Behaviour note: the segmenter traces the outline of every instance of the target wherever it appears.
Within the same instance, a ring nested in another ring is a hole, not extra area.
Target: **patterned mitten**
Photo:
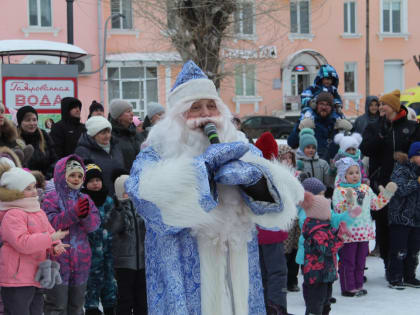
[[[397,190],[398,188],[397,184],[393,182],[389,182],[385,187],[385,189],[383,186],[379,186],[380,193],[387,199],[391,199]]]
[[[250,186],[256,183],[262,178],[263,174],[261,170],[255,165],[238,160],[227,163],[221,166],[217,172],[214,178],[216,182],[226,185],[233,185],[231,186],[241,185]]]
[[[337,120],[334,126],[334,129],[339,130],[350,131],[353,127],[353,126],[348,120],[344,119],[341,119]]]

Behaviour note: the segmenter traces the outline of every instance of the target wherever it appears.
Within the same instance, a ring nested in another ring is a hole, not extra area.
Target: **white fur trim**
[[[257,215],[253,213],[250,214],[253,222],[264,228],[274,229],[275,228],[283,230],[288,230],[294,221],[297,215],[297,210],[296,205],[304,199],[304,190],[302,185],[294,175],[294,173],[292,169],[285,166],[277,161],[270,161],[247,152],[241,160],[243,161],[260,165],[266,168],[271,174],[274,185],[278,191],[284,207],[280,213],[269,213],[262,215]]]
[[[214,84],[211,80],[207,79],[192,79],[180,85],[172,91],[169,95],[168,99],[168,103],[172,106],[196,100],[203,99],[213,99],[222,102],[217,92],[216,88]]]

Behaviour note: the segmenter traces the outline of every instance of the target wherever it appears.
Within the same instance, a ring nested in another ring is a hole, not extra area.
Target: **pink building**
[[[223,42],[223,71],[231,74],[222,81],[220,95],[233,112],[241,116],[257,113],[261,114],[296,115],[299,111],[299,93],[307,86],[312,83],[320,65],[328,62],[335,67],[340,77],[339,91],[344,101],[344,108],[348,116],[354,116],[364,112],[365,86],[366,19],[366,1],[358,0],[241,0],[237,13],[232,16],[231,38]],[[160,21],[153,23],[139,16],[142,0],[75,0],[74,5],[74,43],[88,52],[90,56],[84,62],[85,70],[96,70],[99,66],[102,52],[104,23],[113,14],[123,14],[125,18],[110,19],[106,44],[106,66],[103,73],[79,76],[79,96],[83,103],[86,117],[89,103],[95,99],[107,105],[112,98],[123,98],[132,102],[137,113],[145,116],[147,102],[158,101],[165,105],[169,92],[182,63],[178,53],[171,45],[168,35],[173,24],[172,15],[160,16]],[[412,57],[419,54],[418,45],[420,38],[417,13],[420,9],[420,1],[396,0],[370,1],[370,94],[378,95],[396,88],[403,89],[417,85],[419,81],[418,69]],[[67,42],[66,15],[66,1],[38,0],[15,1],[3,0],[0,15],[4,27],[0,28],[0,39],[43,39]],[[53,58],[38,58],[31,56],[17,61],[27,63],[58,62]],[[268,6],[272,3],[277,7],[269,14],[259,14],[262,5]],[[165,0],[150,0],[162,5]]]
[[[299,93],[307,86],[312,83],[320,65],[328,62],[335,67],[340,77],[339,89],[347,115],[354,116],[364,112],[365,86],[366,19],[366,1],[358,0],[353,1],[341,0],[330,1],[318,0],[276,0],[278,10],[271,12],[271,16],[257,14],[260,6],[270,1],[254,0],[244,0],[233,20],[232,39],[224,42],[223,57],[223,70],[233,74],[223,80],[220,91],[222,98],[230,107],[233,112],[242,116],[255,113],[265,114],[292,115],[299,111]],[[142,18],[136,18],[136,12],[142,8],[136,6],[136,1],[112,0],[113,12],[120,12],[129,17],[127,21],[114,24],[108,41],[107,62],[108,98],[123,97],[135,103],[137,112],[144,113],[144,104],[153,100],[166,104],[168,93],[179,69],[180,60],[166,35],[165,25],[153,24]],[[397,88],[402,89],[414,86],[420,81],[418,69],[413,60],[413,55],[419,54],[417,43],[420,38],[417,13],[420,9],[420,1],[396,0],[370,1],[370,94],[379,95]],[[104,17],[112,11],[104,6]]]

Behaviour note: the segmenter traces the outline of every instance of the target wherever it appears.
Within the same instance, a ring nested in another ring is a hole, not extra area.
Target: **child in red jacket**
[[[40,282],[35,280],[40,264],[46,260],[48,251],[55,255],[59,255],[65,252],[67,246],[59,241],[69,233],[60,231],[55,232],[48,220],[47,216],[40,208],[37,194],[35,177],[30,173],[20,168],[13,168],[5,164],[0,164],[0,215],[1,225],[0,232],[2,236],[3,244],[0,251],[0,284],[2,288],[1,293],[6,314],[15,315],[29,314],[34,315],[43,315],[43,297]],[[46,270],[51,276],[51,269]]]

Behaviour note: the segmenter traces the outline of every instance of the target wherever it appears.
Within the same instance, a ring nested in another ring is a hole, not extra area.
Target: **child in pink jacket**
[[[46,215],[41,209],[38,201],[35,176],[21,168],[11,167],[5,164],[0,164],[0,220],[1,224],[0,231],[3,243],[0,252],[0,277],[1,295],[3,300],[5,313],[12,315],[43,315],[43,297],[40,283],[34,280],[40,263],[46,260],[48,251],[55,255],[59,255],[66,251],[65,246],[60,241],[68,232],[59,231],[55,232],[50,224]]]

